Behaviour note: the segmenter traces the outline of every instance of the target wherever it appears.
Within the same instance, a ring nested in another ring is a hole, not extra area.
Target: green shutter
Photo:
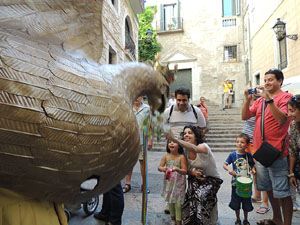
[[[160,30],[166,30],[165,24],[164,19],[165,21],[164,14],[164,6],[162,3],[160,6]]]
[[[236,0],[232,0],[232,16],[236,16]]]
[[[222,17],[224,17],[224,0],[222,0]]]
[[[177,10],[178,8],[177,19],[178,19],[177,26],[178,26],[177,29],[181,29],[182,27],[181,21],[182,23],[180,11],[181,7],[180,2],[179,0],[177,2]]]

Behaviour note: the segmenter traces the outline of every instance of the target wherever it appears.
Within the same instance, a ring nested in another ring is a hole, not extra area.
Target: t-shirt
[[[207,105],[205,104],[201,104],[200,102],[200,104],[196,106],[202,111],[203,115],[207,121],[208,119],[208,114]]]
[[[224,93],[228,93],[232,87],[232,85],[233,84],[229,83],[228,84],[223,82],[222,85],[224,88]]]
[[[252,117],[244,122],[244,125],[242,133],[247,134],[250,138],[250,143],[253,143],[253,134],[255,127],[255,121],[256,117],[254,117],[256,116]]]
[[[269,109],[269,106],[266,106],[265,111],[264,130],[264,140],[271,144],[281,152],[285,137],[288,133],[288,130],[290,122],[290,118],[281,126],[274,118],[272,114]],[[261,124],[262,104],[265,98],[260,98],[255,101],[250,109],[251,112],[255,113],[256,116],[255,127],[253,138],[253,142],[255,151],[260,147],[262,143],[261,136]],[[271,103],[277,105],[283,112],[287,114],[288,112],[287,106],[287,102],[289,101],[292,96],[292,94],[281,91],[278,95],[274,97],[274,103]],[[282,154],[282,158],[288,156],[289,138],[288,136],[286,146]]]
[[[213,177],[220,178],[220,176],[217,169],[216,164],[215,158],[209,146],[205,143],[203,143],[206,147],[208,151],[208,154],[202,153],[197,153],[196,156],[195,160],[192,160],[187,157],[189,156],[186,156],[188,161],[188,165],[189,169],[199,169],[203,170],[203,173],[204,175]]]
[[[226,164],[228,165],[232,164],[232,167],[235,172],[239,175],[243,175],[246,176],[251,174],[248,174],[248,168],[249,168],[253,167],[255,163],[251,154],[247,152],[243,154],[239,154],[236,152],[231,152],[225,161]],[[235,186],[236,177],[233,177],[232,180],[232,185]],[[249,167],[247,165],[248,163]]]
[[[172,132],[175,136],[179,137],[181,132],[183,132],[183,128],[188,125],[192,125],[202,127],[206,127],[206,122],[204,117],[200,109],[199,108],[194,106],[195,112],[197,113],[198,119],[196,119],[195,115],[192,109],[190,103],[187,110],[188,111],[183,112],[179,111],[178,106],[174,105],[173,111],[169,120],[169,124]],[[164,116],[167,121],[169,117],[171,106],[164,111]]]

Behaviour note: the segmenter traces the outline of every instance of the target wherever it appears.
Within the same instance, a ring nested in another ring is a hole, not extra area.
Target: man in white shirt
[[[199,126],[202,130],[206,128],[206,122],[204,117],[201,111],[198,107],[196,107],[189,103],[190,94],[190,90],[185,87],[181,87],[175,90],[175,92],[176,104],[166,109],[164,113],[164,116],[167,120],[171,128],[171,130],[174,135],[175,136],[179,136],[182,131],[183,133],[183,130],[184,126],[189,125]]]
[[[191,104],[189,103],[190,95],[190,91],[188,88],[184,87],[179,87],[179,88],[175,90],[175,94],[176,104],[172,105],[164,111],[164,116],[170,126],[172,132],[175,137],[180,137],[180,135],[183,131],[183,129],[186,125],[190,125],[199,126],[203,131],[206,127],[206,122],[201,110],[197,107],[195,107]],[[167,214],[169,214],[168,204],[164,211]]]

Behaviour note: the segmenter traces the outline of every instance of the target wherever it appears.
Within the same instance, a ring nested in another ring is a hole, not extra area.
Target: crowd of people
[[[258,91],[252,94],[247,87],[244,93],[245,99],[241,114],[242,118],[245,122],[243,132],[236,137],[236,151],[230,153],[224,163],[223,167],[232,177],[232,189],[229,207],[235,212],[236,218],[235,225],[249,225],[248,214],[253,208],[252,202],[262,202],[255,212],[263,214],[268,212],[272,206],[273,218],[257,221],[258,225],[291,225],[292,221],[293,210],[300,210],[300,204],[298,204],[294,192],[299,190],[300,168],[300,95],[292,95],[281,90],[281,86],[284,79],[283,73],[277,69],[271,69],[264,74],[265,85],[256,87]],[[164,116],[172,131],[164,134],[167,139],[166,153],[162,158],[157,170],[164,173],[162,196],[166,202],[165,214],[169,212],[173,225],[188,224],[218,224],[217,193],[223,181],[218,172],[214,155],[204,137],[209,130],[208,108],[204,97],[200,97],[200,103],[195,106],[190,103],[190,89],[181,86],[175,92],[169,102],[169,107],[164,111]],[[274,159],[267,165],[259,156],[260,152],[267,151],[264,147],[264,141],[277,149],[280,153],[278,157]],[[240,194],[238,177],[248,177],[254,184],[252,196]],[[227,80],[223,85],[226,96],[226,108],[231,108],[230,97],[231,81]],[[130,179],[126,179],[126,183],[123,189],[124,194],[130,190]],[[243,212],[243,220],[240,215],[241,208]],[[137,113],[140,108],[135,108]],[[141,107],[143,103],[137,104]]]

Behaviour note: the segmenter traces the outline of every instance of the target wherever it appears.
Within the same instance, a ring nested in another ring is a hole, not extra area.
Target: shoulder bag
[[[265,101],[263,101],[262,107],[261,126],[261,131],[262,143],[258,150],[254,153],[253,158],[254,158],[264,166],[266,167],[270,167],[276,159],[278,159],[281,155],[285,148],[287,139],[287,134],[286,136],[283,143],[282,150],[280,151],[269,143],[265,141],[264,140],[264,127],[265,107]]]

